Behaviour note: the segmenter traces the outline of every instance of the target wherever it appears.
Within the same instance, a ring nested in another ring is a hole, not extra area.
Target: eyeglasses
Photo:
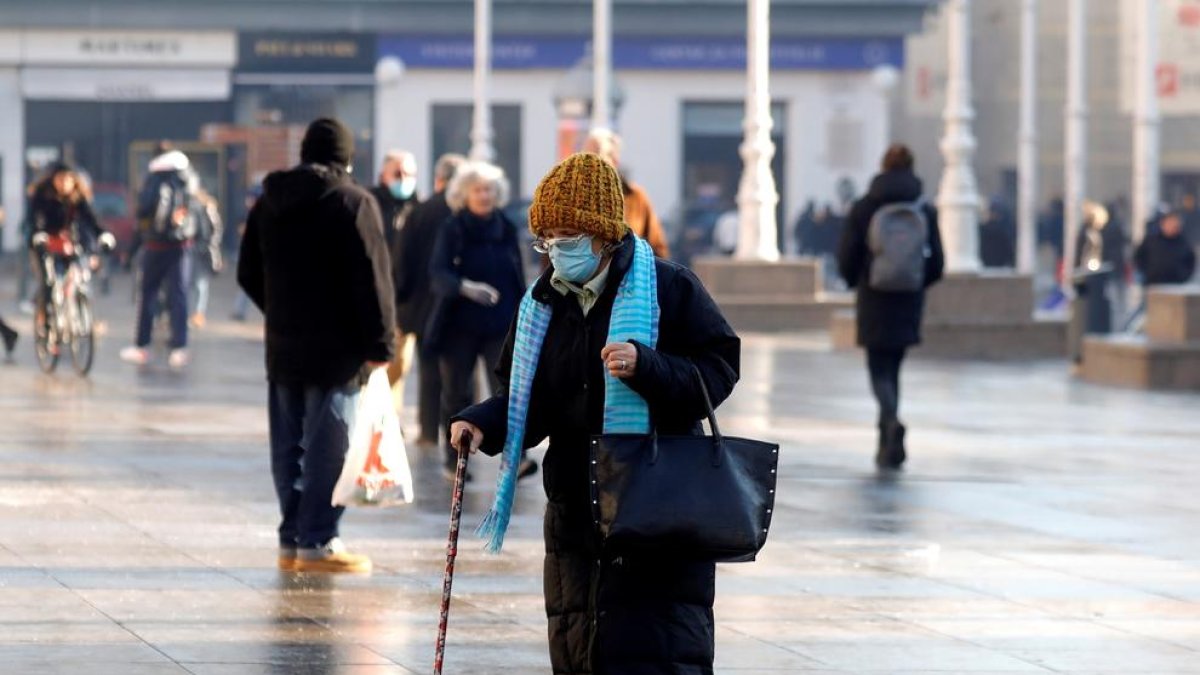
[[[534,240],[532,245],[535,251],[542,254],[548,254],[552,247],[567,251],[574,250],[581,244],[589,241],[588,235],[583,234],[566,237],[560,237],[547,239],[541,238]]]

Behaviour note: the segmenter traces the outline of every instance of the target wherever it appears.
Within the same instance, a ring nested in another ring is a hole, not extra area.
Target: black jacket
[[[363,381],[366,361],[386,362],[393,358],[395,321],[390,265],[377,204],[367,192],[354,184],[346,174],[319,165],[307,165],[272,174],[265,179],[263,195],[249,212],[238,267],[239,284],[266,315],[266,355],[268,380],[281,385],[335,387]]]
[[[888,204],[914,201],[922,195],[922,182],[910,171],[893,171],[880,174],[874,178],[867,194],[853,205],[847,219],[838,250],[839,272],[849,286],[857,289],[857,319],[858,343],[865,348],[881,350],[901,350],[920,343],[925,292],[884,292],[871,289],[867,283],[872,257],[867,242],[870,221],[877,210]],[[925,266],[925,283],[926,288],[943,278],[944,256],[936,209],[927,205],[926,212],[929,228],[929,252]]]
[[[73,199],[59,197],[51,184],[47,182],[39,186],[30,202],[29,222],[31,223],[30,236],[41,233],[53,236],[63,235],[87,252],[94,252],[100,235],[104,233],[89,202],[85,199]]]
[[[379,205],[385,238],[389,251],[394,246],[397,235],[404,227],[413,210],[419,201],[415,194],[408,199],[401,200],[392,195],[387,185],[378,185],[369,190]]]
[[[452,214],[443,191],[416,205],[405,221],[404,227],[397,233],[392,252],[398,324],[403,331],[423,337],[435,300],[431,284],[430,265],[439,231]]]
[[[1188,283],[1194,275],[1196,266],[1196,256],[1192,244],[1183,233],[1173,237],[1167,237],[1157,230],[1153,230],[1147,233],[1135,254],[1135,263],[1144,278],[1143,283],[1148,286],[1157,285],[1182,284]]]
[[[501,338],[508,329],[526,287],[523,264],[515,225],[497,208],[488,219],[481,219],[464,208],[456,213],[440,228],[429,267],[433,292],[437,297],[425,334],[427,353],[437,353],[445,335],[451,332],[473,334],[483,338]],[[500,302],[496,306],[487,307],[462,297],[461,289],[464,279],[491,284],[500,294]]]
[[[545,600],[550,623],[551,652],[555,673],[592,673],[591,652],[599,673],[708,673],[712,672],[714,565],[665,560],[610,559],[602,554],[591,515],[589,496],[588,444],[591,436],[602,432],[605,383],[600,351],[605,347],[616,290],[632,262],[632,234],[614,256],[606,289],[585,318],[576,298],[562,295],[551,287],[549,269],[534,286],[533,298],[554,308],[531,392],[524,447],[531,447],[549,438],[542,482],[550,502],[546,514]],[[691,364],[697,365],[717,406],[729,396],[740,374],[740,341],[693,273],[674,263],[656,260],[661,337],[655,350],[639,344],[636,375],[627,383],[648,402],[653,425],[661,434],[700,434],[699,420],[706,416],[702,395],[695,382]],[[483,430],[485,453],[500,453],[506,435],[507,393],[515,337],[510,333],[497,369],[503,387],[496,396],[458,414]],[[592,620],[597,628],[595,650],[590,650]]]

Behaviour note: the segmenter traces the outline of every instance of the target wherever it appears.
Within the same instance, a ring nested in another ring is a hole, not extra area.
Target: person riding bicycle
[[[37,312],[39,319],[44,316],[51,280],[47,274],[47,256],[53,256],[55,274],[64,274],[71,259],[77,257],[85,261],[94,270],[99,264],[98,249],[115,247],[115,237],[101,226],[93,210],[87,188],[77,172],[68,163],[54,163],[34,191],[30,205],[30,221],[31,227],[29,244],[34,260],[34,269],[39,281]]]

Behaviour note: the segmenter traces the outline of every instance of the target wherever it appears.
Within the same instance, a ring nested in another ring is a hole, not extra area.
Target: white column
[[[943,115],[946,130],[940,146],[945,162],[938,198],[939,216],[948,269],[957,272],[976,272],[982,269],[978,252],[978,196],[973,164],[976,142],[972,128],[975,115],[972,104],[970,0],[951,0],[945,8],[949,30],[948,78],[946,106]]]
[[[1071,279],[1075,261],[1076,243],[1082,220],[1082,207],[1087,194],[1087,126],[1088,118],[1087,95],[1087,37],[1086,24],[1087,0],[1069,0],[1068,11],[1068,43],[1066,124],[1065,177],[1064,278],[1063,283],[1064,291],[1069,295],[1074,294]]]
[[[1161,119],[1157,96],[1157,70],[1159,55],[1159,0],[1140,0],[1136,3],[1137,13],[1136,96],[1134,138],[1134,173],[1132,223],[1131,235],[1134,241],[1140,242],[1145,233],[1146,220],[1160,201],[1160,127]]]
[[[25,166],[24,157],[24,104],[17,70],[0,67],[0,119],[5,121],[0,127],[0,158],[3,162],[3,182],[0,186],[0,192],[6,216],[6,222],[3,232],[4,251],[15,251],[20,244],[20,224],[23,217],[25,204],[24,175]]]
[[[745,165],[737,197],[739,208],[739,242],[734,256],[741,260],[777,261],[779,257],[777,241],[775,210],[779,198],[770,166],[775,150],[771,137],[772,124],[769,87],[769,0],[748,0],[747,59],[747,87],[744,125],[744,139],[739,151]]]
[[[471,132],[471,147],[469,155],[472,160],[494,162],[495,152],[492,144],[493,134],[491,118],[491,103],[489,93],[491,73],[491,0],[475,0],[474,93],[473,125]]]
[[[402,147],[403,128],[406,122],[411,123],[406,117],[405,113],[409,108],[402,96],[400,84],[404,74],[404,63],[394,56],[386,56],[377,62],[374,73],[376,84],[374,102],[374,156],[377,163],[381,163],[387,152],[392,149]],[[368,180],[374,175],[375,167],[365,167]]]
[[[593,100],[591,125],[593,129],[608,129],[612,127],[612,117],[610,105],[611,81],[611,0],[594,0],[593,51]]]
[[[1018,147],[1017,268],[1022,275],[1035,273],[1036,256],[1038,193],[1037,71],[1037,0],[1022,0],[1020,71],[1020,110],[1018,140]]]

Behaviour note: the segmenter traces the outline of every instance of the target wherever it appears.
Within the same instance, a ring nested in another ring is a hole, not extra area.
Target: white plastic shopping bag
[[[357,414],[349,435],[349,447],[342,472],[333,492],[332,502],[333,506],[386,506],[413,502],[413,481],[398,416],[395,410],[386,369],[380,368],[373,371],[360,397]]]

